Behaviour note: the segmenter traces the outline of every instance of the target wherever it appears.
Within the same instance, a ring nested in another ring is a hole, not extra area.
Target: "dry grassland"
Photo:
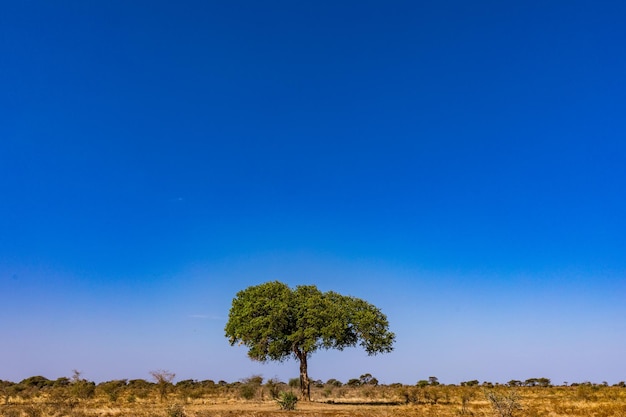
[[[187,396],[183,393],[171,392],[161,401],[154,391],[142,398],[137,398],[132,394],[118,397],[114,400],[95,391],[95,396],[87,399],[75,399],[52,392],[45,392],[27,398],[9,397],[0,408],[0,416],[7,417],[132,417],[237,417],[241,416],[262,417],[295,416],[328,417],[387,417],[394,416],[445,417],[484,416],[507,417],[565,417],[574,416],[597,417],[626,417],[626,388],[602,386],[550,387],[523,387],[513,388],[498,386],[493,388],[450,386],[441,385],[434,387],[398,386],[317,388],[312,390],[312,402],[299,401],[295,411],[280,410],[276,402],[270,398],[265,386],[258,386],[253,399],[245,400],[239,397],[240,387],[225,388],[209,394]]]

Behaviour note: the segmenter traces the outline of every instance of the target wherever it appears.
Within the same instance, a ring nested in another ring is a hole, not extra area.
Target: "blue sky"
[[[357,349],[316,353],[309,362],[312,378],[345,380],[369,372],[385,383],[411,383],[433,376],[448,384],[473,379],[495,382],[546,376],[557,383],[589,380],[615,382],[626,379],[626,232],[626,82],[626,4],[616,1],[443,2],[301,2],[19,1],[0,5],[0,320],[2,331],[0,378],[18,381],[31,375],[66,376],[78,368],[87,379],[148,378],[152,369],[169,369],[179,378],[236,380],[255,374],[285,379],[298,375],[296,362],[260,365],[247,359],[245,348],[230,347],[223,332],[231,300],[239,289],[270,280],[313,285],[366,299],[385,311],[398,338],[395,352],[370,358]]]

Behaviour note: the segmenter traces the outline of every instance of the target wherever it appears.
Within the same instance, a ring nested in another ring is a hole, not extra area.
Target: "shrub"
[[[257,387],[252,385],[253,384],[242,384],[239,389],[241,397],[246,400],[250,400],[254,398],[255,395],[257,390]]]
[[[346,384],[347,385],[351,387],[357,387],[361,385],[361,380],[356,378],[351,378],[353,379],[348,380]]]
[[[276,401],[282,410],[294,410],[298,401],[297,395],[292,392],[286,392],[282,391]]]
[[[272,378],[266,381],[265,385],[267,388],[269,392],[271,398],[274,399],[278,398],[279,392],[279,387],[280,381],[277,379]]]
[[[328,385],[336,387],[340,387],[343,385],[341,381],[337,380],[338,379],[331,378],[325,383]]]
[[[241,397],[247,400],[253,399],[258,391],[262,384],[263,380],[262,376],[258,375],[254,375],[243,379],[239,388],[240,393]]]
[[[494,390],[485,391],[485,395],[497,417],[512,417],[514,412],[522,408],[519,402],[519,396],[515,390],[512,390],[507,393],[501,393]]]
[[[115,380],[101,383],[96,387],[97,391],[101,392],[106,395],[111,402],[116,402],[118,399],[121,393],[126,386],[127,380]]]
[[[158,389],[160,400],[163,401],[166,397],[168,391],[172,385],[172,382],[175,377],[175,374],[166,370],[157,370],[153,371],[149,371],[155,381]]]
[[[171,405],[167,408],[166,413],[167,417],[185,417],[187,416],[182,405],[178,404],[174,404],[172,405]]]

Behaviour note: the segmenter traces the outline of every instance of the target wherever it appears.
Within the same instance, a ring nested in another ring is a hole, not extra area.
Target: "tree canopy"
[[[293,356],[300,361],[300,377],[302,393],[308,400],[310,393],[310,383],[307,370],[307,358],[318,349],[336,349],[341,350],[359,345],[370,355],[389,352],[393,349],[394,333],[390,332],[387,318],[379,309],[364,300],[330,291],[322,292],[313,285],[302,285],[292,289],[284,283],[274,281],[246,288],[239,292],[233,300],[225,330],[231,345],[242,344],[249,348],[248,355],[251,359],[263,362],[270,360],[281,362]]]

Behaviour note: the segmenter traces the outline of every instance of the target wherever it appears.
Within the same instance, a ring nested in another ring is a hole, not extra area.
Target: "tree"
[[[437,377],[433,376],[428,377],[429,385],[435,386],[440,385],[440,384]]]
[[[172,384],[173,379],[175,378],[175,374],[166,370],[156,370],[154,371],[150,371],[150,375],[152,376],[156,383],[159,392],[160,400],[163,401],[167,394],[168,389]]]
[[[87,380],[81,377],[82,373],[74,368],[72,377],[70,378],[70,382],[69,386],[71,387],[70,393],[71,392],[74,398],[83,400],[88,399],[94,396],[95,390],[95,383]]]
[[[225,331],[231,345],[242,344],[249,348],[248,355],[251,359],[263,362],[271,360],[281,362],[293,357],[300,362],[300,384],[302,396],[310,401],[310,382],[308,374],[308,357],[319,349],[334,349],[341,350],[359,344],[370,355],[392,351],[395,335],[389,331],[387,318],[379,309],[363,300],[333,292],[321,292],[314,285],[297,286],[294,290],[279,281],[275,281],[249,287],[237,293],[232,303]]]

